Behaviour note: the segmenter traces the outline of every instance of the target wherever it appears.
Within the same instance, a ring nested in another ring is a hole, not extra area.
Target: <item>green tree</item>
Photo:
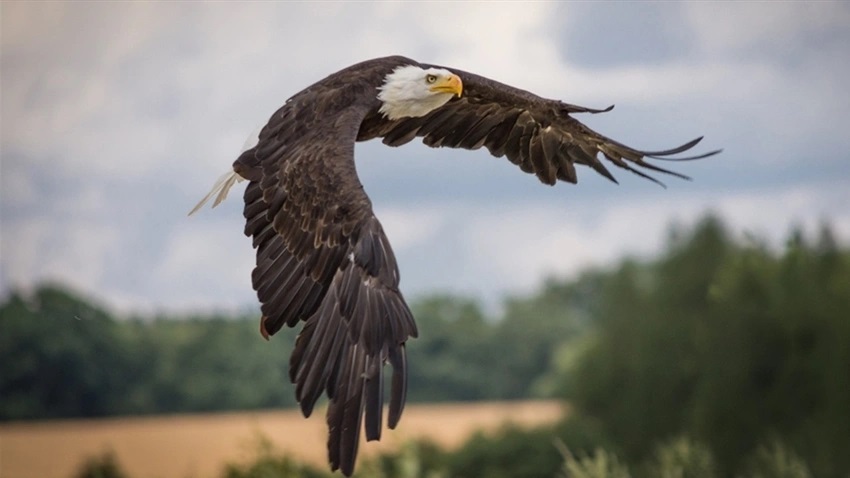
[[[554,476],[561,466],[561,458],[553,443],[554,431],[551,427],[543,427],[529,430],[510,425],[502,428],[498,433],[487,435],[479,433],[470,438],[460,449],[452,453],[448,460],[449,477],[526,478],[549,477]]]
[[[16,419],[78,416],[91,417],[123,412],[120,398],[131,388],[124,376],[124,370],[133,366],[121,352],[125,346],[115,324],[104,310],[57,287],[48,285],[40,288],[29,299],[14,293],[0,308],[0,397],[0,419]]]
[[[493,340],[495,326],[486,319],[478,304],[472,300],[447,296],[436,296],[414,302],[412,307],[419,331],[419,338],[408,343],[409,365],[410,369],[409,392],[412,401],[476,400],[485,397],[494,397],[498,386],[484,371],[502,356]]]
[[[850,461],[843,449],[850,439],[847,405],[850,401],[850,274],[850,253],[840,248],[827,227],[813,245],[795,231],[781,255],[757,241],[736,243],[717,218],[707,217],[690,233],[673,233],[668,251],[660,259],[646,263],[626,262],[593,283],[596,292],[590,308],[593,322],[579,358],[572,360],[565,379],[567,394],[580,411],[599,419],[607,435],[623,450],[630,463],[647,459],[656,443],[684,434],[705,443],[714,453],[721,476],[741,468],[743,459],[766,437],[775,436],[798,451],[816,476],[843,476],[850,468]]]

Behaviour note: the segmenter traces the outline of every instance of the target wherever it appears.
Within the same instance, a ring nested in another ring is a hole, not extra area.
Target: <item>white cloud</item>
[[[0,257],[2,257],[2,272],[0,272],[4,287],[17,286],[41,279],[36,271],[43,266],[40,257],[44,250],[43,245],[44,239],[51,229],[47,218],[16,222],[14,229],[5,224],[0,228]]]
[[[0,196],[0,200],[4,209],[24,204],[30,203],[36,199],[36,188],[31,178],[24,169],[2,165],[0,168],[0,184],[2,188],[2,196]]]
[[[850,194],[839,181],[823,185],[810,185],[774,190],[720,194],[663,192],[639,197],[629,201],[573,199],[566,205],[543,201],[530,201],[493,208],[486,206],[457,208],[444,204],[433,204],[428,216],[442,215],[441,227],[430,235],[442,239],[414,249],[397,249],[408,295],[433,290],[449,289],[473,294],[494,301],[504,292],[530,292],[546,276],[552,275],[569,277],[592,265],[610,264],[624,255],[647,257],[662,252],[671,222],[691,228],[707,211],[716,212],[741,239],[746,233],[765,238],[773,247],[780,248],[792,226],[801,226],[810,234],[815,234],[823,220],[829,220],[839,241],[846,244],[850,239],[850,214],[843,205],[850,203]],[[439,251],[447,247],[456,249],[463,262],[452,261]],[[440,274],[430,273],[439,268]]]
[[[699,45],[703,51],[719,54],[757,47],[781,45],[790,46],[810,35],[835,28],[845,28],[850,22],[850,9],[842,2],[782,2],[769,4],[762,2],[725,2],[721,3],[689,2],[684,5],[685,17],[695,34]]]
[[[65,224],[59,223],[43,218],[23,219],[16,223],[14,228],[3,227],[2,236],[3,276],[7,286],[24,286],[37,281],[61,281],[82,290],[103,292],[103,288],[111,282],[105,275],[106,267],[114,257],[125,252],[121,247],[119,231],[108,225],[84,222]]]
[[[394,251],[417,248],[423,244],[434,241],[438,231],[445,227],[444,220],[444,214],[432,208],[424,207],[415,207],[411,209],[375,206],[375,210],[386,234],[390,239]]]
[[[152,291],[171,307],[182,309],[199,309],[210,303],[210,298],[215,297],[215,305],[233,307],[253,302],[254,293],[251,287],[251,272],[254,266],[254,251],[251,246],[251,240],[243,235],[239,224],[223,219],[218,220],[196,221],[194,217],[183,222],[170,235],[164,251],[158,262],[150,266],[149,283],[143,284],[142,289]],[[149,301],[143,296],[137,296],[130,299],[135,306],[143,306]]]

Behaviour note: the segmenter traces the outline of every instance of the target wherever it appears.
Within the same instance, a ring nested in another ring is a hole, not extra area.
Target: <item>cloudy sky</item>
[[[45,280],[62,281],[120,311],[188,310],[243,307],[256,302],[249,282],[254,252],[242,233],[241,184],[226,204],[187,219],[186,213],[229,166],[247,138],[287,97],[326,75],[362,59],[395,54],[475,72],[553,98],[594,107],[618,105],[611,113],[580,118],[597,131],[639,148],[659,150],[705,134],[702,150],[724,148],[723,155],[677,168],[695,181],[669,180],[667,190],[626,173],[616,186],[581,168],[578,185],[545,186],[506,161],[480,151],[432,150],[416,142],[393,150],[376,142],[357,145],[358,171],[399,257],[403,290],[409,298],[440,291],[468,294],[486,301],[532,290],[547,275],[570,276],[590,265],[610,263],[626,254],[648,256],[661,249],[670,222],[690,225],[708,209],[720,213],[739,234],[752,233],[779,245],[793,224],[815,231],[822,221],[830,221],[842,242],[850,240],[850,27],[850,8],[845,2],[553,3],[491,4],[403,3],[48,3],[2,3],[2,110],[2,195],[0,199],[0,291],[30,287]]]

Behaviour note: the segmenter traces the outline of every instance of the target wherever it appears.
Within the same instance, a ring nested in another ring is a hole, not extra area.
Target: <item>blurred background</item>
[[[245,141],[288,97],[326,75],[364,59],[395,54],[480,74],[548,97],[593,107],[617,106],[611,113],[578,118],[598,132],[640,149],[664,149],[705,134],[701,152],[723,147],[721,156],[674,166],[695,180],[664,179],[667,189],[618,170],[619,186],[580,168],[578,185],[548,186],[484,151],[433,150],[415,142],[394,150],[375,142],[357,144],[358,172],[398,256],[403,288],[420,325],[421,338],[410,343],[410,407],[389,447],[364,446],[361,476],[848,476],[850,466],[850,286],[850,94],[850,7],[841,2],[633,3],[76,3],[3,3],[0,67],[0,262],[0,476],[242,476],[324,476],[323,418],[299,419],[285,372],[294,332],[263,342],[257,330],[258,306],[249,281],[255,254],[242,234],[241,185],[221,207],[186,218],[186,213],[230,165]],[[219,434],[226,439],[202,454],[198,444]],[[292,438],[312,444],[302,456],[285,442]],[[313,441],[294,436],[304,422]],[[176,463],[174,468],[149,468],[151,463]],[[441,416],[445,427],[425,431]]]

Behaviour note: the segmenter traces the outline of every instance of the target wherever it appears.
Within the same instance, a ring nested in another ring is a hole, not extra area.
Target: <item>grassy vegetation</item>
[[[646,462],[630,466],[612,452],[599,448],[590,453],[574,453],[558,439],[550,444],[552,451],[557,450],[558,460],[554,463],[533,453],[536,446],[551,438],[551,429],[541,429],[530,431],[509,428],[502,431],[496,440],[487,443],[504,442],[498,451],[483,451],[481,437],[475,437],[459,450],[448,452],[427,441],[411,441],[396,452],[365,460],[355,474],[355,478],[459,478],[466,477],[499,478],[543,477],[558,478],[720,478],[725,476],[718,471],[711,451],[704,445],[683,437],[672,440],[657,447],[652,458]],[[227,465],[218,476],[222,478],[330,478],[337,476],[319,468],[303,464],[275,450],[270,440],[259,440],[255,458],[249,463]],[[746,464],[741,471],[731,476],[738,478],[809,478],[813,476],[805,462],[791,450],[778,442],[772,442],[759,448],[746,459]],[[108,452],[86,461],[74,478],[131,478],[124,472],[112,453]],[[524,446],[509,445],[525,442]]]

